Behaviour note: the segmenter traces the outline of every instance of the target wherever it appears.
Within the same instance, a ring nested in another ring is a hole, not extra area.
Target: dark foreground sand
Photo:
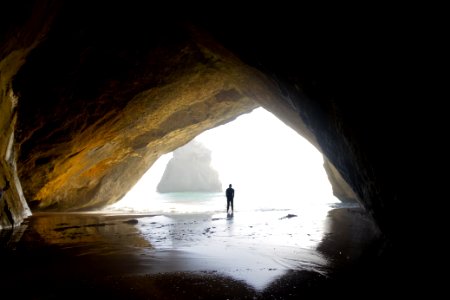
[[[35,214],[14,231],[1,231],[0,253],[2,261],[0,284],[3,296],[8,293],[20,299],[231,299],[311,299],[326,296],[356,298],[360,296],[359,291],[373,287],[373,280],[379,279],[378,255],[384,243],[362,210],[345,208],[330,211],[323,225],[306,226],[300,215],[291,217],[281,215],[277,212],[236,213],[234,218],[227,218],[225,214],[196,214],[164,216],[72,213],[60,214]],[[373,295],[384,293],[379,289],[369,292]]]

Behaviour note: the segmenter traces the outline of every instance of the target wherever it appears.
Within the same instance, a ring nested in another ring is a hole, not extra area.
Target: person
[[[233,205],[234,193],[234,189],[232,188],[232,184],[229,184],[229,186],[226,190],[227,206],[227,215],[229,212],[230,204],[231,206],[231,214],[233,214],[234,209]]]

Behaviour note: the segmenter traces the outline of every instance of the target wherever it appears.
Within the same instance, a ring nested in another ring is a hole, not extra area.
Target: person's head
[[[229,184],[230,189],[232,186],[232,184]]]

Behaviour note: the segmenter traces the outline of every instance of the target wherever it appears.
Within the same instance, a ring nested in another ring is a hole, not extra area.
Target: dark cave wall
[[[140,6],[88,5],[84,2],[61,3],[56,12],[48,9],[51,2],[39,2],[44,9],[31,11],[47,21],[32,18],[30,22],[39,34],[30,34],[27,48],[13,68],[5,64],[21,45],[9,42],[2,44],[2,75],[7,70],[10,75],[2,78],[2,96],[9,90],[17,94],[19,118],[16,130],[16,144],[19,174],[26,198],[37,209],[88,209],[117,201],[158,156],[187,142],[200,132],[233,119],[239,114],[250,111],[259,104],[265,107],[316,145],[386,233],[399,232],[395,220],[403,204],[399,199],[396,179],[400,173],[397,159],[401,148],[397,118],[402,103],[389,91],[394,75],[388,71],[393,54],[383,46],[387,43],[379,34],[380,28],[362,16],[351,25],[326,15],[315,20],[298,17],[299,11],[284,7],[282,20],[272,18],[278,11],[267,8],[257,13],[245,9],[223,8],[224,15],[191,10],[144,9]],[[27,32],[25,24],[6,21],[12,24],[5,32]],[[10,135],[2,133],[2,150]],[[9,105],[2,97],[2,115]],[[47,33],[45,21],[54,25]],[[1,120],[13,120],[10,114]],[[38,38],[45,31],[45,41]],[[15,40],[10,34],[5,40]]]
[[[0,201],[0,229],[13,227],[21,223],[31,212],[23,194],[21,182],[17,170],[17,153],[14,146],[16,125],[18,117],[17,111],[18,99],[12,87],[12,80],[25,62],[28,55],[40,42],[45,36],[48,31],[58,5],[42,1],[41,3],[25,2],[6,2],[1,5],[4,13],[0,21],[0,188],[3,192]]]
[[[147,12],[110,5],[108,11],[101,7],[91,6],[89,11],[79,4],[69,3],[59,11],[46,38],[29,56],[26,63],[14,79],[14,89],[20,99],[18,108],[17,145],[19,152],[19,174],[25,188],[24,193],[33,210],[52,210],[63,211],[95,209],[118,201],[137,181],[160,155],[169,152],[186,143],[203,131],[229,121],[257,107],[256,101],[262,97],[272,97],[272,90],[264,84],[265,78],[243,64],[231,53],[212,40],[206,35],[170,18],[149,18]]]
[[[343,7],[328,10],[323,7],[316,10],[300,7],[262,5],[257,8],[246,8],[234,13],[232,22],[203,15],[198,22],[212,31],[215,37],[247,63],[263,72],[278,85],[281,100],[304,122],[303,126],[316,138],[314,142],[354,192],[357,198],[374,217],[385,231],[398,237],[404,234],[404,224],[399,219],[411,206],[399,197],[399,184],[404,164],[403,151],[409,152],[405,143],[403,121],[409,117],[403,111],[407,106],[402,89],[402,72],[408,51],[398,37],[405,35],[405,30],[397,26],[398,16],[393,9],[392,15],[370,11],[362,11],[358,14],[337,14]],[[379,20],[378,15],[383,15],[385,19]]]

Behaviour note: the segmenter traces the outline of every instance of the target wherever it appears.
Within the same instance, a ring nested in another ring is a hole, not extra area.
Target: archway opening
[[[133,212],[177,213],[192,212],[219,212],[224,210],[224,191],[231,183],[236,191],[236,211],[306,209],[322,209],[341,202],[333,194],[331,185],[323,166],[323,156],[318,150],[299,134],[286,125],[275,116],[263,108],[258,108],[250,113],[242,115],[233,121],[200,134],[194,139],[212,152],[211,167],[218,171],[223,190],[217,193],[158,193],[157,188],[168,162],[173,156],[173,152],[160,157],[135,186],[118,202],[106,209]]]
[[[105,210],[154,214],[150,221],[138,226],[143,236],[158,249],[173,250],[181,249],[200,259],[201,263],[192,265],[188,270],[217,269],[233,278],[244,281],[257,289],[262,290],[289,270],[305,270],[320,274],[328,263],[316,249],[327,232],[325,219],[329,210],[343,204],[333,196],[331,185],[323,166],[323,156],[315,147],[269,112],[259,107],[252,112],[241,116],[231,122],[205,132],[195,138],[212,152],[211,166],[218,171],[222,186],[222,192],[187,192],[157,193],[157,186],[173,153],[167,154],[160,158],[127,195],[120,201]],[[230,183],[235,188],[234,211],[233,218],[226,214],[225,190]],[[174,267],[166,262],[168,268]]]

